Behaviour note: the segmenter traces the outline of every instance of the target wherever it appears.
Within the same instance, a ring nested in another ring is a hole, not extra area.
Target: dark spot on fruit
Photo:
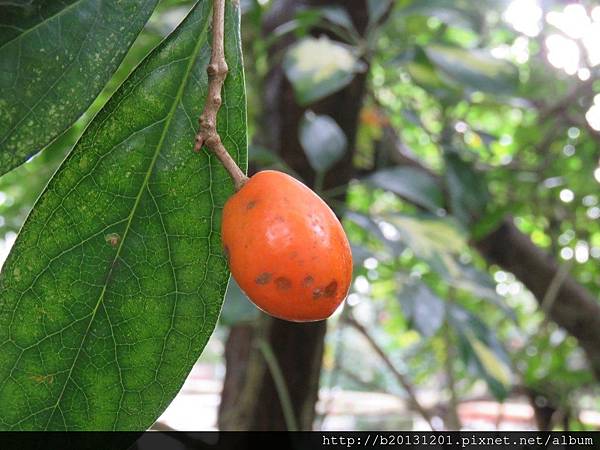
[[[267,272],[262,272],[257,278],[256,276],[255,282],[258,284],[262,285],[266,284],[271,280],[272,276],[272,274]]]
[[[322,297],[323,295],[323,290],[319,288],[313,290],[313,299],[316,300]]]
[[[302,284],[304,288],[305,287],[309,287],[314,283],[314,279],[313,277],[309,275],[310,276],[305,277]]]
[[[276,287],[281,290],[288,290],[290,289],[292,284],[290,280],[288,278],[284,277],[278,277],[275,281]]]
[[[246,206],[246,210],[250,210],[253,209],[256,205],[256,200],[251,200],[253,201],[248,202]]]
[[[290,256],[290,259],[294,259],[298,256],[298,252],[296,251],[292,251],[289,256]]]
[[[328,284],[325,288],[324,291],[324,295],[327,297],[332,297],[336,295],[337,289],[338,286],[337,281],[334,280]]]

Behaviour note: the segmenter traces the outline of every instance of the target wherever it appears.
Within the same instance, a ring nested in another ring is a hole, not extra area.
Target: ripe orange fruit
[[[270,315],[286,320],[299,322],[323,320],[330,316],[347,295],[352,277],[352,259],[350,247],[342,226],[333,212],[320,197],[302,183],[282,172],[267,170],[253,175],[241,189],[226,202],[223,213],[222,236],[224,247],[232,274],[241,288],[258,307]]]

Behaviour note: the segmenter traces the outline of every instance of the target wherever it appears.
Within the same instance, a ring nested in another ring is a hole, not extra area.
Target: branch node
[[[213,33],[211,58],[207,68],[208,80],[208,91],[203,111],[199,119],[199,129],[195,139],[194,151],[199,152],[203,146],[215,154],[227,171],[233,180],[237,191],[249,180],[224,147],[217,129],[217,115],[222,103],[221,91],[228,72],[228,66],[225,59],[224,50],[224,20],[225,0],[213,0],[212,34]]]

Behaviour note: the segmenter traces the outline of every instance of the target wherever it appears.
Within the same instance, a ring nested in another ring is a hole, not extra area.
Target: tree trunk
[[[255,328],[254,324],[248,323],[240,323],[231,327],[225,346],[225,363],[227,372],[226,383],[226,387],[235,386],[242,386],[247,375],[246,371],[252,350],[252,345]],[[240,403],[240,394],[234,389],[229,388],[222,391],[219,407],[218,416],[219,424],[221,429],[234,430],[238,429],[242,425],[241,420],[237,414],[237,407]]]
[[[226,372],[219,415],[219,428],[223,430],[284,430],[288,429],[279,394],[263,355],[256,345],[261,338],[271,348],[284,378],[293,412],[299,429],[310,430],[314,421],[326,327],[326,321],[307,323],[292,323],[263,316],[250,333],[240,325],[233,327],[226,345]],[[264,122],[258,137],[262,143],[281,156],[291,168],[297,172],[309,186],[314,183],[315,177],[298,139],[298,126],[307,108],[296,103],[292,87],[285,77],[280,63],[281,51],[295,41],[290,37],[279,42],[272,51],[273,66],[266,81]],[[335,119],[348,138],[348,153],[326,176],[324,187],[345,185],[355,175],[352,163],[359,113],[365,90],[366,72],[357,75],[347,87],[310,107],[316,114],[326,114]],[[309,6],[338,5],[346,8],[360,33],[365,29],[367,21],[367,0],[333,1],[311,0],[282,0],[275,3],[265,23],[265,33],[269,33],[278,26],[291,19],[298,8]]]

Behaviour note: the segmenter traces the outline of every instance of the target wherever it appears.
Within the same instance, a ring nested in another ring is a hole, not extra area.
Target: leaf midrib
[[[52,409],[50,416],[44,430],[47,430],[62,399],[75,367],[97,313],[103,303],[104,298],[116,261],[120,257],[121,251],[127,238],[131,224],[149,180],[153,172],[155,164],[160,153],[173,117],[190,79],[190,75],[200,53],[200,49],[204,42],[204,38],[207,31],[209,20],[205,19],[204,27],[198,35],[198,39],[183,77],[181,85],[177,93],[172,106],[167,116],[163,130],[155,151],[129,216],[121,241],[113,259],[105,282],[91,317],[76,354],[58,398]]]

